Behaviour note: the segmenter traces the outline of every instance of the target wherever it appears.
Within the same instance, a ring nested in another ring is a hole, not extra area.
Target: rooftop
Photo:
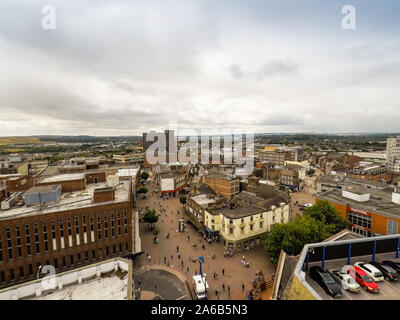
[[[81,208],[102,205],[110,202],[95,203],[92,202],[93,193],[95,189],[107,187],[106,183],[98,183],[96,184],[90,184],[86,185],[86,189],[82,191],[69,192],[63,193],[59,200],[53,204],[49,204],[45,206],[41,205],[28,206],[24,205],[20,207],[16,206],[8,210],[0,210],[0,219],[4,219],[13,218],[21,216],[27,216],[35,214],[42,214],[76,209]],[[114,203],[129,201],[130,181],[124,181],[115,187],[115,200],[109,201]]]
[[[390,217],[399,218],[400,214],[400,204],[392,203],[392,193],[387,191],[379,190],[373,190],[368,189],[365,193],[370,193],[370,197],[368,201],[361,202],[348,198],[342,196],[341,190],[333,189],[322,193],[318,195],[318,198],[322,200],[326,200],[331,202],[353,207],[364,210],[368,212],[374,213],[378,213]],[[346,190],[352,192],[357,190]]]
[[[207,205],[212,203],[216,203],[216,201],[213,196],[212,198],[209,197],[205,194],[201,194],[199,195],[193,196],[190,198],[194,201],[199,205],[203,207],[207,207]]]
[[[85,174],[83,173],[76,173],[74,174],[63,174],[47,177],[44,178],[39,181],[39,183],[51,183],[56,182],[67,181],[80,180],[85,179]]]

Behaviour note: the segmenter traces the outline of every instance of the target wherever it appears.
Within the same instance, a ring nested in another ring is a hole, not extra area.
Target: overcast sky
[[[136,135],[145,131],[166,129],[170,120],[177,121],[179,127],[253,128],[258,132],[400,132],[400,0],[375,1],[299,0],[228,0],[176,1],[170,0],[112,1],[0,0],[0,136],[45,134]],[[352,4],[356,9],[356,30],[344,30],[341,25],[343,5]],[[52,4],[56,10],[56,30],[42,29],[42,6]]]

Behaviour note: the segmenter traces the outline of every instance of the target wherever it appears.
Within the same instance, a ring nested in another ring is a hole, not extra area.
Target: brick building
[[[211,172],[204,177],[204,183],[210,187],[217,194],[222,196],[228,199],[232,199],[234,197],[239,194],[239,179],[231,175],[226,174],[217,172]]]
[[[82,190],[70,192],[65,192],[55,199],[46,194],[48,187],[34,187],[38,189],[43,188],[39,204],[16,206],[8,210],[0,210],[0,288],[36,278],[40,267],[46,265],[52,265],[59,272],[117,256],[124,257],[134,253],[134,224],[132,224],[132,198],[131,183],[127,181],[114,187],[89,184]]]

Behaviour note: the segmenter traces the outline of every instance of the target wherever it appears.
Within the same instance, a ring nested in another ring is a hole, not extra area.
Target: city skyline
[[[357,19],[356,30],[342,29],[342,8],[346,3],[302,1],[295,4],[284,1],[278,2],[253,1],[246,5],[228,2],[190,1],[113,2],[53,1],[56,14],[56,30],[46,30],[41,27],[43,0],[24,3],[4,0],[0,5],[0,65],[6,77],[0,77],[0,136],[61,135],[125,136],[165,128],[169,121],[175,121],[187,128],[217,127],[221,128],[250,127],[259,133],[293,133],[314,132],[318,133],[397,132],[400,117],[399,94],[400,65],[398,60],[400,21],[398,11],[400,4],[395,2],[353,1]],[[24,19],[15,19],[17,13]]]

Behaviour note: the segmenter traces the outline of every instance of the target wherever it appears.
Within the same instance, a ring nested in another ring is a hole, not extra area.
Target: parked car
[[[360,291],[360,285],[348,274],[335,269],[328,269],[327,271],[332,277],[342,288],[342,289],[347,290],[352,292],[356,292]]]
[[[383,264],[391,267],[397,271],[399,274],[400,272],[400,263],[394,262],[395,261],[386,260],[382,262]]]
[[[311,266],[309,273],[311,278],[329,295],[333,297],[339,297],[343,294],[340,287],[331,276],[331,275],[319,266],[313,266],[312,268]]]
[[[386,281],[398,281],[399,279],[399,275],[397,271],[393,268],[391,266],[385,265],[379,262],[375,261],[376,262],[370,262],[371,266],[372,265],[381,271]]]
[[[376,282],[383,281],[384,279],[384,277],[381,271],[372,265],[367,263],[359,262],[358,262],[354,264],[354,265],[362,269]]]
[[[380,291],[379,287],[371,277],[362,269],[356,266],[352,267],[354,268],[348,268],[347,273],[355,279],[359,285],[367,291],[374,293],[378,293]]]

